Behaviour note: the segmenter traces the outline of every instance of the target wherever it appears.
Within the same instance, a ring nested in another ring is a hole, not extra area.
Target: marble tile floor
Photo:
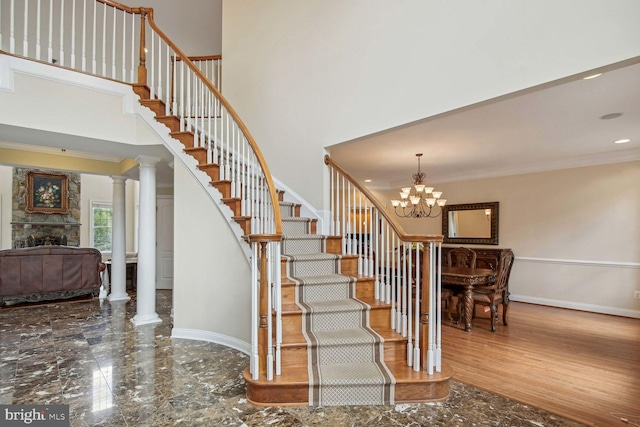
[[[450,396],[446,401],[424,404],[400,404],[392,406],[316,407],[256,407],[246,401],[242,371],[248,364],[248,356],[236,350],[212,343],[171,338],[171,291],[157,291],[157,311],[163,323],[135,327],[130,320],[136,311],[135,294],[129,302],[111,302],[97,299],[0,308],[0,404],[69,404],[71,426],[361,426],[580,426],[573,422],[452,380]]]

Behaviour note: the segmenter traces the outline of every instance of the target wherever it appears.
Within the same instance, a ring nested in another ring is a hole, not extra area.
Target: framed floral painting
[[[52,173],[44,172],[28,171],[26,175],[26,186],[27,184],[25,211],[29,213],[58,214],[69,214],[69,176],[65,174]]]

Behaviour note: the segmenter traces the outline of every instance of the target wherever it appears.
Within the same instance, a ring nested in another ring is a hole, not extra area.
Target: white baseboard
[[[172,331],[171,338],[189,339],[192,340],[210,342],[218,344],[235,349],[250,356],[250,344],[232,337],[207,331],[181,328],[173,328]]]
[[[622,309],[614,307],[566,301],[557,300],[527,296],[512,294],[508,297],[512,301],[522,302],[549,306],[597,313],[634,318],[640,318],[640,310]]]

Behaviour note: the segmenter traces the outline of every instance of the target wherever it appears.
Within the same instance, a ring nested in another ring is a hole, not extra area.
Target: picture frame
[[[33,171],[27,171],[26,178],[25,209],[26,213],[59,214],[69,214],[69,175],[62,173],[56,173]]]

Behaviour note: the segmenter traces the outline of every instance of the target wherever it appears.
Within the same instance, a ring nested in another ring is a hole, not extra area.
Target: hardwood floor
[[[479,308],[470,333],[464,332],[460,326],[443,321],[443,361],[451,366],[456,380],[561,416],[592,426],[626,425],[619,418],[624,417],[631,421],[640,421],[640,319],[621,317],[514,302],[510,302],[508,326],[503,326],[500,319],[495,333],[490,332],[489,314]]]

